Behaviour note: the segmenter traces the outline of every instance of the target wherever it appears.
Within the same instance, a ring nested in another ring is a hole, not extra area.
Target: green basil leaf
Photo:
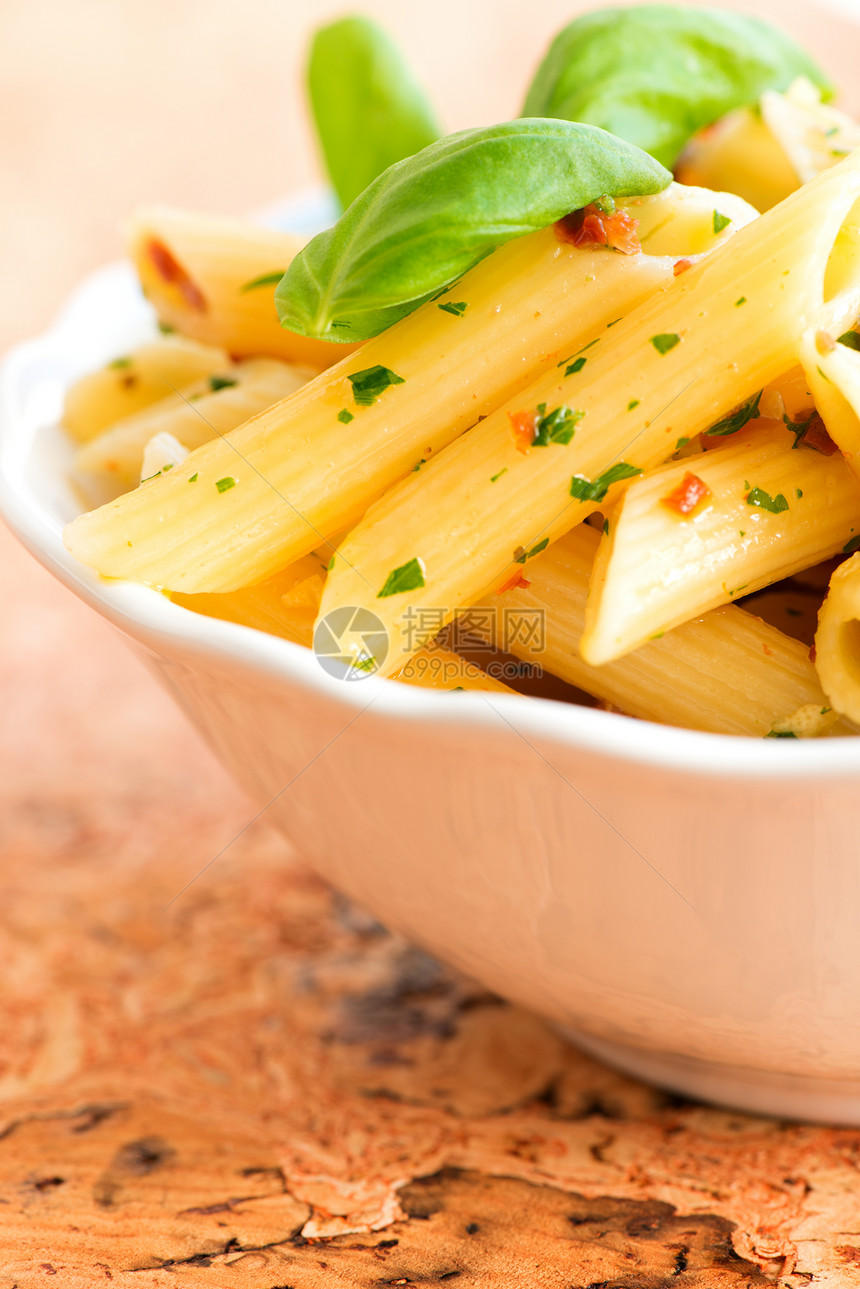
[[[346,208],[384,169],[432,144],[440,135],[432,109],[392,41],[382,29],[364,17],[347,17],[318,30],[313,38],[307,71],[308,89],[315,124],[329,176],[342,205]]]
[[[452,134],[389,168],[372,183],[330,229],[318,235],[295,257],[274,294],[281,324],[297,333],[337,341],[361,341],[378,334],[455,280],[502,243],[544,227],[603,194],[614,196],[648,195],[664,190],[672,176],[645,153],[595,127],[555,120],[520,120]]]
[[[595,124],[641,147],[670,167],[691,136],[733,109],[754,104],[765,89],[785,90],[797,76],[806,76],[831,98],[833,89],[824,72],[794,40],[762,19],[730,11],[656,4],[604,9],[578,17],[558,34],[538,69],[524,102],[523,117],[556,117]]]

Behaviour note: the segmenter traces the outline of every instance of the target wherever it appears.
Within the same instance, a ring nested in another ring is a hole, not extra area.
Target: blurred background
[[[47,0],[1,0],[0,25],[0,350],[43,329],[82,276],[122,253],[121,224],[134,205],[158,201],[232,215],[250,212],[321,179],[304,97],[303,66],[310,33],[317,25],[351,10],[335,0]],[[142,856],[159,844],[177,846],[177,876],[194,871],[234,835],[250,812],[119,637],[48,577],[0,528],[0,854],[26,864],[60,848],[87,861],[101,848],[134,849]],[[430,93],[447,130],[492,122],[516,115],[534,66],[560,25],[592,4],[576,0],[366,0],[359,9],[387,26]],[[827,12],[841,11],[843,24],[822,35],[822,0],[753,0],[733,6],[771,16],[795,33],[830,69],[849,107],[860,104],[856,80],[860,0],[827,0]]]

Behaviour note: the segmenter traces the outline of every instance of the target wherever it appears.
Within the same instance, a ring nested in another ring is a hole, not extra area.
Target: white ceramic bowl
[[[326,676],[309,651],[238,625],[201,617],[136,584],[103,581],[65,553],[60,530],[81,507],[64,479],[71,452],[56,427],[63,389],[73,378],[152,334],[153,322],[128,266],[116,265],[85,282],[50,333],[11,352],[0,375],[0,509],[39,561],[131,638],[232,773],[323,876],[400,932],[503,995],[533,1008],[567,1030],[581,1046],[627,1071],[690,1094],[770,1113],[860,1123],[860,740],[802,742],[743,739],[693,733],[536,698],[424,691],[373,678],[349,685]],[[293,210],[293,222],[313,222],[321,213],[315,202]]]

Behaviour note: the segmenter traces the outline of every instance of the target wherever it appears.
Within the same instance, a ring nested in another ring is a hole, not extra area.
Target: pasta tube
[[[494,595],[464,612],[457,626],[503,642],[516,657],[541,664],[547,671],[633,716],[692,729],[728,734],[765,736],[784,726],[784,732],[823,732],[833,721],[832,714],[820,710],[828,706],[805,647],[735,606],[726,606],[687,623],[621,659],[600,667],[589,666],[578,654],[577,647],[583,627],[592,563],[600,536],[586,524],[572,531],[533,562],[527,572],[527,585]],[[517,627],[528,616],[540,615],[544,636],[536,645],[535,633]],[[495,619],[509,615],[501,630]]]
[[[130,354],[115,358],[103,368],[82,377],[69,388],[64,401],[63,426],[72,438],[82,443],[92,439],[118,420],[148,407],[169,395],[172,387],[182,387],[230,368],[232,362],[225,350],[177,337],[170,337],[141,346]]]
[[[323,599],[322,614],[344,604],[374,607],[392,639],[386,666],[396,668],[409,646],[404,638],[405,615],[442,610],[446,619],[490,588],[508,583],[531,557],[598,507],[616,482],[658,465],[675,450],[681,427],[687,437],[709,428],[795,364],[802,336],[813,318],[825,316],[841,328],[860,310],[859,239],[854,235],[852,209],[860,194],[860,154],[823,173],[636,308],[590,349],[581,368],[560,368],[543,377],[383,498],[340,547]],[[414,648],[422,642],[412,631]]]
[[[324,565],[313,555],[308,555],[283,572],[257,586],[225,594],[175,595],[171,597],[175,603],[206,616],[233,622],[275,635],[307,648],[312,647],[313,627],[324,580]],[[418,687],[449,690],[478,690],[490,692],[513,692],[509,687],[445,646],[435,643],[431,647],[420,650],[393,679]]]
[[[271,359],[257,359],[224,368],[213,378],[206,378],[169,395],[154,405],[115,423],[105,432],[83,446],[75,456],[75,468],[84,473],[99,474],[114,480],[123,488],[131,488],[139,481],[143,452],[147,442],[157,434],[169,433],[190,450],[228,432],[300,388],[316,375],[315,369],[287,364]]]
[[[840,449],[855,474],[860,478],[860,353],[848,344],[835,342],[828,333],[810,329],[803,338],[800,354],[805,374],[817,408],[830,436]],[[847,337],[854,343],[860,342],[857,332],[848,332]]]
[[[596,559],[580,651],[593,666],[607,663],[679,624],[839,553],[860,529],[860,485],[841,456],[800,448],[784,427],[772,424],[738,436],[739,442],[688,461],[665,466],[632,482],[614,509]]]
[[[186,592],[225,591],[260,581],[356,522],[381,493],[434,455],[543,371],[580,370],[576,350],[593,343],[627,311],[672,279],[674,261],[664,256],[632,255],[570,245],[549,228],[508,243],[475,267],[441,298],[426,304],[292,396],[220,441],[199,449],[186,472],[173,472],[70,525],[65,538],[72,553],[107,576],[130,578]],[[688,230],[691,199],[672,190],[636,205],[644,231],[666,223],[680,207]],[[714,194],[699,197],[698,239],[709,220],[713,239]],[[227,493],[217,490],[224,478],[234,481]],[[749,208],[742,206],[736,216],[750,219]],[[670,234],[660,231],[662,246]]]
[[[142,289],[163,323],[201,342],[223,346],[235,357],[268,356],[324,368],[339,360],[356,346],[334,345],[288,331],[280,327],[274,304],[275,285],[307,239],[288,233],[267,229],[248,222],[188,212],[167,207],[150,207],[137,212],[128,231],[128,248],[140,278]]]
[[[838,566],[832,577],[828,593],[820,610],[818,628],[815,639],[815,664],[823,689],[833,707],[853,721],[860,722],[860,553]]]

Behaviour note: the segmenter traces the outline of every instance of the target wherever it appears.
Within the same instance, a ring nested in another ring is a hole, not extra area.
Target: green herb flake
[[[458,685],[459,686],[454,686],[450,692],[466,692],[464,686]]]
[[[791,738],[789,739],[795,739],[798,737],[796,733],[789,731],[778,731],[772,730],[763,737],[769,738],[780,739]]]
[[[592,481],[580,476],[574,476],[571,481],[569,494],[583,502],[600,502],[605,498],[611,486],[618,481],[638,475],[642,473],[639,467],[621,461],[612,466]]]
[[[157,324],[160,334],[165,335],[170,335],[175,333],[176,329],[174,326],[159,319]]]
[[[437,306],[439,309],[457,317],[462,317],[468,307],[468,302],[445,302]]]
[[[219,493],[223,493],[235,487],[237,482],[235,478],[228,476],[218,480],[217,480],[215,485]]]
[[[759,411],[759,405],[763,390],[759,390],[756,394],[738,407],[726,417],[717,422],[706,431],[707,436],[727,436],[738,432],[751,420],[757,418]]]
[[[522,547],[517,547],[513,554],[514,561],[519,564],[523,564],[529,559],[537,555],[547,547],[549,543],[549,538],[544,538],[529,549]]]
[[[423,561],[416,557],[391,571],[376,598],[385,598],[401,593],[424,587],[426,585]]]
[[[239,382],[234,378],[217,375],[210,375],[208,383],[212,392],[218,392],[218,391],[236,386]]]
[[[739,307],[743,305],[747,302],[747,297],[741,296],[734,302],[734,307]]]
[[[128,368],[132,365],[132,359],[127,356],[122,356],[112,360],[108,365],[108,369],[117,370]]]
[[[188,483],[196,483],[198,480],[200,474],[196,473],[188,478]]]
[[[713,214],[713,231],[716,236],[720,233],[732,222],[731,218],[722,214],[718,210],[714,209]]]
[[[557,363],[558,368],[564,367],[568,364],[572,363],[575,359],[599,343],[600,336],[585,345],[579,350]]]
[[[633,399],[629,401],[627,408],[628,413],[632,411],[641,404],[639,399]]]
[[[355,419],[354,414],[350,412],[347,408],[343,408],[339,412],[337,416],[338,421],[343,424],[348,424]]]
[[[565,370],[564,375],[567,376],[580,372],[584,367],[587,361],[586,357],[578,357]]]
[[[602,530],[603,534],[608,536],[610,532],[610,527],[609,520],[605,518],[604,521]]]
[[[606,324],[606,329],[610,329],[619,323],[623,318],[617,318],[612,321]]]
[[[843,554],[848,555],[860,549],[860,534],[859,534],[849,539],[844,546],[842,550]]]
[[[832,711],[832,707],[825,706],[820,709],[820,715],[824,716],[828,714]]]
[[[786,427],[794,436],[793,450],[799,448],[803,439],[816,417],[817,414],[814,409],[807,419],[799,421],[792,421],[788,415],[784,413],[782,418]]]
[[[418,472],[422,466],[426,463],[426,458],[422,458],[412,467],[411,472]]]
[[[679,451],[690,442],[690,438],[687,436],[681,436],[676,443],[675,451],[678,452]]]
[[[282,269],[267,273],[259,276],[247,282],[240,286],[239,291],[242,294],[266,287],[271,286],[277,286],[285,274],[286,269]]]
[[[838,337],[838,343],[855,350],[860,350],[860,332],[853,330],[848,330]]]
[[[797,499],[801,499],[803,496],[803,490],[799,488],[795,488],[795,494]]]
[[[826,383],[832,383],[830,379],[820,366],[821,365],[817,365],[816,369],[818,373]]]
[[[583,411],[565,406],[560,406],[545,415],[545,403],[538,406],[538,416],[532,446],[547,446],[551,444],[568,445],[574,436],[576,426],[585,414]]]
[[[681,338],[679,334],[675,333],[661,333],[650,338],[650,342],[660,355],[664,355],[680,343]]]
[[[387,367],[380,365],[375,366],[347,375],[353,389],[353,394],[356,404],[363,406],[369,406],[375,403],[382,394],[390,387],[404,383],[404,379]]]
[[[743,538],[745,535],[745,530],[739,530],[739,535]]]
[[[503,469],[494,475],[490,477],[490,482],[494,483],[508,471],[508,467],[504,467]]]
[[[746,496],[746,503],[751,506],[755,506],[774,514],[778,514],[788,510],[789,506],[785,496],[781,493],[773,497],[761,488],[753,487]]]

